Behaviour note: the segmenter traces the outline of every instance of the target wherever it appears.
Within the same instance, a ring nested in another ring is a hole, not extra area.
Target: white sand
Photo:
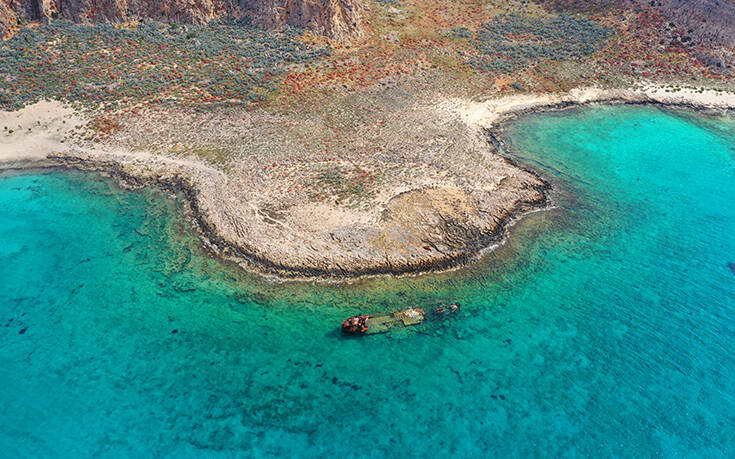
[[[591,87],[575,89],[566,94],[542,95],[527,94],[487,100],[480,102],[465,100],[453,100],[449,103],[459,113],[463,120],[471,126],[479,128],[488,128],[504,117],[515,112],[567,103],[604,102],[614,100],[674,104],[689,104],[702,107],[717,108],[728,108],[735,107],[735,93],[718,92],[713,90],[705,90],[701,92],[695,90],[683,89],[668,93],[662,86],[648,85],[640,89],[609,90]]]
[[[69,151],[69,147],[63,140],[76,126],[84,123],[81,117],[75,114],[74,110],[57,101],[41,101],[15,112],[0,111],[0,162],[43,159],[50,153]]]
[[[654,85],[644,85],[642,89],[607,90],[592,87],[575,89],[565,94],[529,94],[477,101],[455,99],[441,103],[439,108],[449,109],[459,114],[468,125],[478,128],[488,128],[505,116],[514,112],[564,103],[579,103],[615,100],[689,104],[705,107],[720,108],[735,107],[735,93],[717,92],[713,90],[703,90],[683,89],[668,93],[665,88]],[[74,128],[85,123],[82,117],[71,108],[60,102],[44,100],[14,112],[0,111],[0,162],[43,159],[50,153],[70,153],[72,145],[63,141]],[[141,160],[153,160],[155,155],[133,154]],[[89,148],[82,148],[87,153],[92,153]],[[77,144],[76,151],[81,150]]]

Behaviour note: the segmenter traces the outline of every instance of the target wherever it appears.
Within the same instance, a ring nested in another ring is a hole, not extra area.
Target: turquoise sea
[[[206,257],[182,218],[179,202],[159,191],[125,192],[97,175],[65,172],[4,173],[0,180],[0,457],[307,457],[559,457],[731,457],[735,455],[735,264],[735,201],[735,119],[635,106],[587,108],[527,116],[506,127],[515,157],[548,177],[555,184],[554,209],[529,215],[512,229],[508,243],[470,267],[455,272],[400,279],[379,278],[345,286],[270,282]],[[388,311],[416,305],[427,307],[457,301],[463,304],[461,313],[449,320],[390,334],[347,339],[337,330],[342,319],[355,313]]]

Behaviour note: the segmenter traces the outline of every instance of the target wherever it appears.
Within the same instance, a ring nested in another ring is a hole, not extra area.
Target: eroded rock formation
[[[317,33],[336,38],[347,38],[362,34],[359,0],[142,0],[0,0],[0,35],[7,36],[24,23],[35,21],[45,22],[59,18],[85,23],[106,22],[121,22],[150,19],[166,22],[189,24],[204,24],[218,16],[249,16],[256,22],[271,28],[279,28],[286,25],[305,28]]]
[[[317,33],[333,37],[346,37],[362,34],[362,29],[360,15],[360,3],[354,0],[246,0],[248,7],[255,12],[254,17],[268,27],[278,28],[287,25],[307,28]]]
[[[17,24],[17,18],[15,12],[11,8],[9,4],[6,0],[0,0],[0,38],[4,38],[12,32],[15,28]]]

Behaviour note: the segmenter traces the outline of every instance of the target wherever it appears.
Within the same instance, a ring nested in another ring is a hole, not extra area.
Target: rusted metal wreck
[[[384,333],[395,327],[407,327],[423,323],[427,318],[426,312],[423,308],[415,307],[386,314],[374,315],[367,314],[355,315],[344,320],[341,327],[344,334],[361,335]],[[437,318],[441,318],[449,314],[452,314],[459,310],[461,306],[459,303],[452,304],[438,307],[432,310],[433,317]]]

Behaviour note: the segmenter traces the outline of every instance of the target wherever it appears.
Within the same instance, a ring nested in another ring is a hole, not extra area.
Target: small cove
[[[505,127],[513,156],[536,169],[555,184],[555,209],[530,215],[512,228],[508,242],[472,266],[453,272],[398,279],[380,278],[344,285],[269,282],[207,257],[186,227],[177,203],[159,191],[124,192],[97,176],[73,171],[0,176],[0,280],[0,404],[0,448],[11,456],[158,455],[162,456],[393,455],[529,456],[533,455],[732,456],[735,443],[735,275],[727,264],[735,262],[735,120],[641,106],[594,106],[525,116]],[[337,328],[342,319],[355,313],[388,311],[415,305],[431,306],[458,301],[464,305],[459,317],[405,332],[360,339],[343,338]]]

